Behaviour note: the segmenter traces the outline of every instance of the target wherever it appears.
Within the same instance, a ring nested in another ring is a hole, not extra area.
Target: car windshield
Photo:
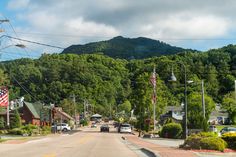
[[[130,125],[128,124],[122,124],[121,127],[130,127]]]

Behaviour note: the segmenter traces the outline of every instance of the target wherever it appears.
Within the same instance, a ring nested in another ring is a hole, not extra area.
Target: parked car
[[[63,131],[64,132],[72,130],[71,129],[71,127],[66,123],[58,123],[60,124],[53,125],[52,128],[55,128],[56,126],[57,130],[58,131]]]
[[[209,127],[209,131],[217,133],[218,130],[217,129],[215,125],[210,125]]]
[[[226,133],[236,133],[236,128],[234,127],[225,127],[220,131],[221,135],[222,135]]]
[[[109,126],[106,124],[105,124],[101,126],[100,129],[101,132],[109,132]]]
[[[97,127],[96,123],[92,123],[91,128],[97,128]]]
[[[132,129],[130,124],[121,124],[119,128],[119,132],[122,133],[132,133]]]

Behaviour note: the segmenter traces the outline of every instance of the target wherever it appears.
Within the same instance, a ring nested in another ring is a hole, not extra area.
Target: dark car
[[[103,132],[109,132],[109,127],[106,123],[104,126],[103,124],[100,128],[100,131]]]

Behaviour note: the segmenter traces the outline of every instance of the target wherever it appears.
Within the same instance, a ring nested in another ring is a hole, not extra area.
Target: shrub
[[[227,145],[225,141],[220,138],[216,137],[205,137],[207,138],[202,138],[200,141],[200,148],[202,149],[206,149],[215,150],[224,151],[224,149],[225,149]]]
[[[180,138],[182,133],[182,126],[180,124],[176,123],[167,123],[169,124],[164,125],[160,133],[161,138],[162,137],[169,138]]]
[[[227,142],[229,148],[236,149],[236,133],[226,133],[222,135],[222,139]]]
[[[23,135],[27,133],[27,131],[25,130],[20,129],[22,128],[16,128],[9,130],[8,134],[9,132],[9,134],[18,135]]]
[[[0,117],[0,129],[4,129],[5,127],[5,122],[3,117]]]
[[[194,134],[192,135],[187,138],[184,143],[181,147],[191,149],[204,149],[217,150],[222,151],[226,148],[227,144],[225,141],[218,137],[213,133],[207,132],[200,132],[202,133]]]
[[[52,133],[51,132],[51,127],[49,126],[43,126],[42,129],[42,134],[45,135]]]

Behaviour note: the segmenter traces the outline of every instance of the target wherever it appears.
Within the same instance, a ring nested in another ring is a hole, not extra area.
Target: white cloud
[[[141,0],[82,0],[77,1],[67,0],[41,0],[37,1],[31,0],[10,0],[8,4],[8,10],[15,9],[16,17],[24,26],[20,25],[16,25],[19,32],[39,32],[39,35],[21,34],[21,37],[28,38],[32,40],[64,47],[74,44],[81,44],[88,42],[107,39],[119,35],[124,35],[128,37],[136,37],[141,36],[150,37],[154,39],[167,39],[174,38],[178,39],[197,38],[203,39],[210,38],[227,38],[230,33],[235,31],[236,23],[231,21],[236,21],[235,13],[236,7],[236,1],[232,0],[227,0],[227,3],[220,0],[201,0],[197,1],[181,0],[177,2],[173,2],[173,0],[149,0],[145,1]],[[45,36],[42,34],[49,34]]]
[[[30,0],[10,0],[8,3],[7,8],[10,9],[15,10],[19,9],[23,9],[27,7],[29,4]]]

